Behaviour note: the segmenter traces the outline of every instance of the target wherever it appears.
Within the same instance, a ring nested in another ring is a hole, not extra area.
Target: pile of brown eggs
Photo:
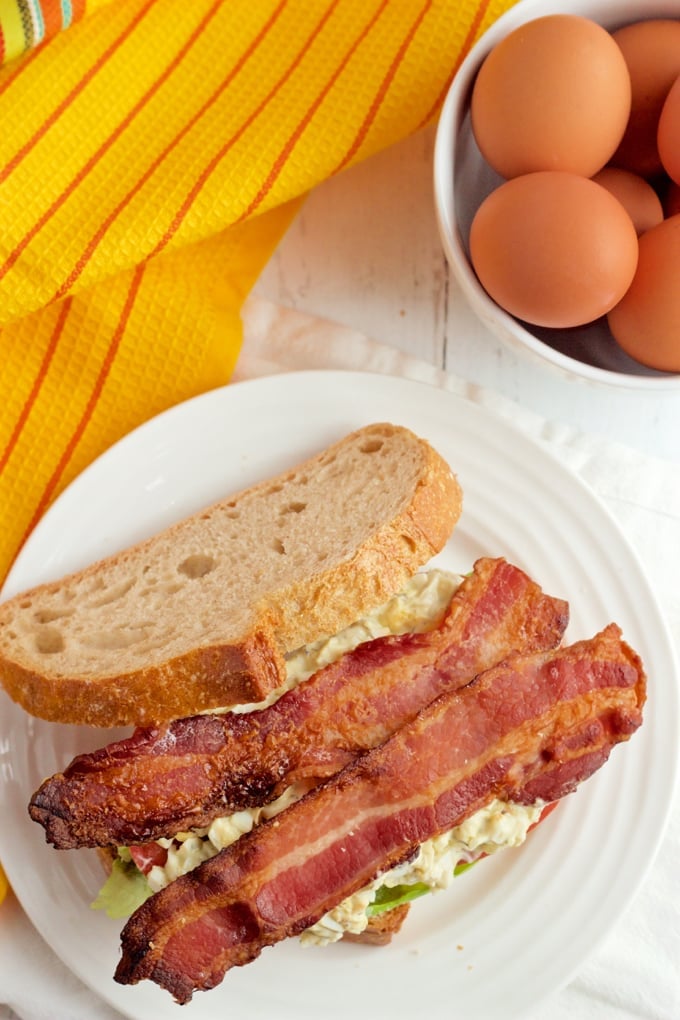
[[[484,159],[505,181],[481,203],[470,228],[470,257],[481,284],[497,304],[526,323],[555,328],[584,325],[605,315],[615,340],[633,358],[656,369],[680,372],[680,19],[644,20],[610,33],[589,18],[566,14],[542,16],[514,30],[488,54],[475,80],[471,101],[471,128]]]

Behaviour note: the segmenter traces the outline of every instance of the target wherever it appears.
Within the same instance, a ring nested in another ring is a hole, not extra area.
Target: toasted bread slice
[[[409,912],[410,904],[406,903],[370,917],[366,928],[360,933],[345,933],[342,938],[346,941],[375,946],[384,946],[389,944],[394,936],[399,932]]]
[[[297,467],[219,502],[143,542],[54,583],[39,586],[0,605],[0,680],[10,696],[34,716],[67,723],[112,726],[158,722],[215,708],[260,701],[285,681],[284,654],[323,635],[334,633],[393,595],[418,568],[444,546],[461,511],[461,490],[449,467],[430,445],[406,429],[388,424],[375,424],[356,431]]]

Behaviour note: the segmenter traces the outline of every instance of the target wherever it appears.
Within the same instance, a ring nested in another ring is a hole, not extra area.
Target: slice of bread
[[[367,926],[362,933],[355,934],[347,932],[342,936],[342,940],[374,946],[384,946],[390,943],[394,935],[398,934],[409,912],[410,904],[406,903],[392,909],[370,917]]]
[[[389,424],[373,424],[351,434],[299,466],[211,506],[147,540],[54,583],[39,586],[0,605],[0,680],[10,696],[34,716],[60,722],[108,726],[158,722],[223,706],[261,701],[285,679],[284,654],[321,636],[338,631],[392,595],[422,565],[445,544],[461,512],[462,492],[449,467],[428,443],[406,429]]]

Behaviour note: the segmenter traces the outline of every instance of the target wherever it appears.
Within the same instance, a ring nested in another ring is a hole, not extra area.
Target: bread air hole
[[[281,510],[281,515],[285,515],[291,513],[298,514],[305,510],[307,506],[307,502],[297,501],[293,501]]]
[[[177,567],[178,572],[191,579],[196,579],[204,576],[214,570],[216,565],[216,561],[212,556],[205,554],[193,554],[184,559]]]
[[[88,607],[95,609],[110,605],[125,597],[135,584],[135,578],[130,578],[126,580],[114,585],[107,589],[104,588],[104,583],[100,582],[92,588],[93,592],[102,592],[101,596],[88,599]]]
[[[59,653],[64,650],[64,640],[60,631],[52,627],[45,627],[37,631],[35,637],[35,648],[38,653],[47,655]]]
[[[416,543],[412,537],[408,535],[402,533],[400,536],[404,544],[411,553],[413,553],[416,551],[417,547]]]
[[[66,617],[73,616],[74,609],[66,608],[68,609],[39,609],[34,612],[33,616],[35,621],[39,624],[45,624],[53,622]]]
[[[376,439],[371,439],[363,443],[360,448],[362,453],[371,454],[379,452],[384,445],[382,440]]]

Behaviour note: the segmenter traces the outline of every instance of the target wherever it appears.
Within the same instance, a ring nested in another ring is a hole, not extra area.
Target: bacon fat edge
[[[355,755],[382,742],[444,690],[459,687],[515,649],[528,651],[556,647],[568,623],[568,603],[546,595],[523,571],[501,559],[482,558],[459,587],[441,624],[432,632],[375,639],[348,653],[265,709],[244,714],[203,715],[137,731],[130,737],[74,759],[64,772],[45,781],[28,805],[31,817],[44,826],[48,841],[58,848],[137,844],[209,824],[215,817],[242,808],[259,806],[274,799],[287,786],[299,779],[319,781],[345,766]]]
[[[622,639],[620,629],[612,623],[593,639],[551,651],[525,655],[514,653],[461,690],[442,694],[383,744],[365,753],[289,808],[147,900],[130,918],[122,933],[122,956],[115,974],[116,981],[127,985],[148,978],[169,991],[180,1004],[190,1000],[194,991],[215,987],[230,968],[251,962],[265,948],[306,929],[347,896],[414,853],[422,842],[455,826],[494,797],[530,803],[537,797],[552,801],[566,795],[604,763],[614,745],[629,738],[641,723],[647,685],[640,658]]]

